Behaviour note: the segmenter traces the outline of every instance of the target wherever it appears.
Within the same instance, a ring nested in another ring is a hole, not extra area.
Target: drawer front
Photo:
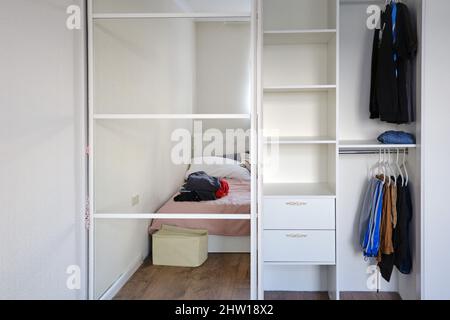
[[[314,231],[310,230],[306,231],[293,230],[279,231],[270,231],[264,231],[263,246],[264,244],[264,262],[291,262],[314,263],[318,263],[335,264],[335,231]]]
[[[307,229],[312,230],[335,230],[335,199],[329,199],[265,199],[264,202],[263,213],[264,229],[277,230]]]

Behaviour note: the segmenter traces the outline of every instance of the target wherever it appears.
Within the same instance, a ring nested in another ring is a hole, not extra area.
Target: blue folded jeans
[[[399,131],[389,131],[384,133],[378,137],[378,141],[383,144],[394,144],[392,145],[401,144],[406,145],[411,144],[415,144],[416,142],[415,136],[411,134],[405,132]]]

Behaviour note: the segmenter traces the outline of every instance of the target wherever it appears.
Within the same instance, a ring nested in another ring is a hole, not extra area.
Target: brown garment
[[[391,191],[392,209],[392,220],[393,228],[394,230],[397,226],[398,217],[397,210],[397,187],[396,185],[392,185],[391,187]]]
[[[380,262],[382,258],[382,255],[390,255],[394,253],[393,237],[394,224],[393,223],[395,215],[395,221],[397,216],[397,212],[394,213],[393,207],[396,206],[396,191],[395,186],[393,181],[390,186],[388,182],[383,187],[384,189],[382,215],[380,230],[380,248],[377,260]],[[383,177],[380,178],[383,179]]]

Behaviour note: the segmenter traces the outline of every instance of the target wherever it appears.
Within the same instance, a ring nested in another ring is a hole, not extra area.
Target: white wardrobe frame
[[[223,14],[219,13],[182,13],[164,14],[160,13],[110,14],[94,14],[92,5],[94,0],[87,0],[88,51],[89,133],[89,145],[87,151],[89,155],[89,196],[86,208],[86,220],[89,227],[89,299],[95,299],[94,289],[95,229],[96,221],[102,219],[151,219],[155,218],[174,219],[196,219],[200,218],[215,219],[245,219],[251,221],[251,300],[264,299],[263,271],[264,267],[262,234],[263,228],[261,216],[263,201],[263,181],[262,177],[263,167],[262,161],[264,141],[263,132],[259,129],[263,127],[263,79],[262,75],[263,41],[262,0],[252,0],[252,13]],[[94,59],[93,36],[94,20],[99,19],[153,19],[155,18],[211,18],[250,19],[251,25],[251,48],[252,56],[251,67],[253,75],[251,101],[251,114],[125,114],[121,115],[109,114],[95,114],[94,109]],[[94,205],[94,165],[95,149],[93,132],[96,120],[133,120],[136,119],[144,120],[169,119],[250,119],[252,132],[251,141],[252,167],[251,190],[251,215],[226,215],[184,214],[168,215],[152,213],[142,214],[112,213],[96,213]],[[419,248],[415,249],[420,252],[418,271],[417,290],[417,296],[424,297],[423,243],[424,239],[423,210],[423,188],[419,188],[419,193],[415,195],[419,200],[419,207],[415,211],[420,213],[419,222],[420,235]],[[336,205],[336,264],[328,270],[329,282],[333,284],[329,286],[330,297],[339,300],[341,288],[339,273],[339,216],[338,205]],[[337,170],[336,193],[336,204],[339,200],[339,167],[340,151],[362,149],[370,151],[378,150],[379,145],[367,142],[353,142],[339,141],[339,134],[336,138],[336,166]],[[336,131],[339,133],[339,100],[340,22],[340,5],[350,0],[336,0],[337,4],[336,39],[336,57],[337,61],[336,90]],[[418,140],[416,155],[420,160],[420,176],[424,174],[423,170],[424,152]],[[422,24],[418,34],[424,34],[424,9],[426,4],[425,0],[422,3]],[[378,0],[351,0],[357,2],[370,4],[385,2]],[[422,70],[417,70],[423,72],[424,63],[420,63]],[[424,115],[420,108],[417,114]],[[418,132],[423,131],[419,123]],[[399,146],[385,146],[389,148],[396,148]],[[422,54],[424,45],[422,38]],[[418,103],[423,102],[423,97]]]
[[[257,100],[259,93],[257,86],[257,10],[259,0],[251,0],[251,13],[222,13],[218,12],[206,13],[112,13],[105,14],[93,12],[93,0],[87,0],[88,63],[88,118],[89,144],[87,148],[88,160],[88,200],[86,206],[86,220],[89,231],[88,284],[89,291],[88,295],[90,300],[96,299],[95,294],[95,226],[97,220],[112,219],[118,220],[141,219],[194,219],[229,220],[251,220],[251,229],[250,268],[251,272],[250,281],[250,299],[254,300],[258,299],[257,290],[257,245],[260,241],[257,230],[257,218],[258,214],[257,197],[257,161],[255,157],[258,153],[257,119]],[[94,99],[95,92],[94,81],[94,21],[102,19],[170,19],[224,19],[249,20],[251,28],[251,44],[250,49],[251,55],[250,68],[252,76],[251,91],[251,109],[250,114],[96,114]],[[251,213],[238,215],[228,214],[171,214],[145,213],[139,214],[117,213],[96,213],[94,183],[95,178],[94,169],[95,149],[94,138],[96,120],[163,120],[190,119],[194,120],[235,119],[249,119],[251,123],[250,151],[253,158],[251,174]]]

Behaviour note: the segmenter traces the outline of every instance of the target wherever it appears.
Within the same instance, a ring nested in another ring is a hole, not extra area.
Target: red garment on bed
[[[220,182],[221,186],[217,192],[216,191],[216,195],[217,199],[220,199],[228,195],[229,193],[229,186],[228,182],[224,179],[221,179]]]

